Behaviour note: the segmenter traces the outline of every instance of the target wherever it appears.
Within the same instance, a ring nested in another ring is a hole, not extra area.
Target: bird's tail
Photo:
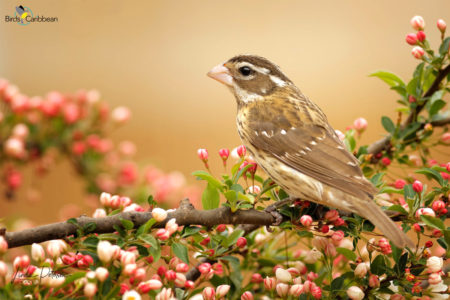
[[[381,209],[376,203],[371,200],[365,201],[356,207],[356,212],[361,216],[367,219],[373,223],[376,227],[380,229],[382,233],[398,247],[403,248],[406,246],[411,249],[415,249],[415,245],[406,235]]]

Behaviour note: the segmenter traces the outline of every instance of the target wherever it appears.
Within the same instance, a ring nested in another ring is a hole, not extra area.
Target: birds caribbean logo
[[[33,17],[33,14],[31,10],[27,7],[25,7],[21,5],[17,6],[16,5],[16,9],[15,16],[19,18],[18,24],[21,25],[27,25],[31,22],[27,20],[28,15],[29,16]]]

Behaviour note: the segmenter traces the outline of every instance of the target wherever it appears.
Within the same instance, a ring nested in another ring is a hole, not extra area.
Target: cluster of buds
[[[178,224],[176,223],[176,219],[172,218],[166,223],[165,228],[158,229],[156,233],[156,237],[161,240],[163,241],[169,239],[169,237],[173,234],[178,231]]]
[[[424,31],[425,23],[424,19],[420,16],[416,16],[411,19],[411,24],[413,28],[417,32],[407,34],[405,39],[408,44],[414,46],[411,53],[414,57],[418,59],[422,59],[425,53],[425,49],[428,46],[424,43],[426,39],[426,35]],[[446,28],[446,24],[444,20],[440,19],[437,22],[437,27],[441,34],[441,38],[443,40]]]

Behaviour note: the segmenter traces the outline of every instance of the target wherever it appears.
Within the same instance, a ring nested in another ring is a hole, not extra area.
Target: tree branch
[[[430,97],[438,90],[441,83],[450,72],[450,64],[447,67],[439,71],[438,75],[430,87],[422,97],[426,98]],[[369,145],[368,150],[368,154],[376,154],[390,147],[391,135],[388,135],[383,138]],[[401,128],[405,128],[405,127],[413,122],[425,106],[426,100],[423,104],[419,105],[413,110],[410,113],[406,119],[401,126]],[[450,123],[450,117],[442,120],[432,122],[431,124],[434,126],[444,126]]]
[[[251,209],[247,210],[239,210],[234,213],[227,207],[222,207],[211,210],[196,210],[187,198],[180,202],[179,208],[169,213],[165,221],[155,224],[153,227],[159,228],[164,227],[166,222],[171,219],[175,218],[179,226],[190,225],[201,225],[210,227],[215,225],[224,224],[251,224],[261,226],[271,225],[275,222],[275,218],[268,212]],[[54,239],[59,239],[67,237],[76,233],[78,227],[71,223],[61,222],[36,227],[16,232],[6,232],[4,235],[10,249],[11,248],[38,243]],[[125,212],[116,215],[99,218],[94,218],[85,216],[81,216],[76,219],[78,226],[82,227],[89,223],[95,223],[96,226],[93,232],[98,233],[110,233],[115,231],[114,226],[121,226],[121,218],[134,222],[134,228],[138,228],[152,218],[151,212]]]

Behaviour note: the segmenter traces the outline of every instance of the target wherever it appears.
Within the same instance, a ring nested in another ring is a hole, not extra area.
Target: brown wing
[[[370,197],[376,192],[376,188],[364,178],[357,159],[350,153],[346,149],[333,130],[320,110],[313,116],[309,113],[304,113],[305,106],[298,103],[290,103],[284,110],[276,109],[269,115],[273,117],[261,119],[261,114],[255,112],[261,108],[256,106],[250,109],[248,119],[249,141],[255,148],[263,150],[292,168],[321,182],[362,199]],[[297,120],[293,120],[292,109],[298,112]],[[264,105],[264,110],[271,110],[270,106]],[[314,118],[320,118],[322,122],[313,121]]]

